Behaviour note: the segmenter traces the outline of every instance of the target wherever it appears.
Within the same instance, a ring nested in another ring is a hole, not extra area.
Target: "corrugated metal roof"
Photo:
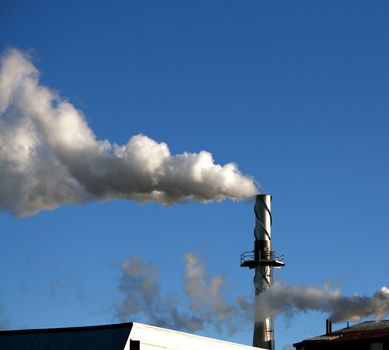
[[[361,332],[373,330],[376,331],[381,331],[385,330],[389,332],[389,320],[382,320],[380,321],[367,321],[356,324],[349,327],[344,328],[337,331],[336,332],[336,333],[341,332],[341,333],[350,332],[356,332],[354,331]]]
[[[339,342],[347,341],[370,340],[376,339],[389,338],[389,320],[383,320],[379,321],[367,321],[357,324],[335,331],[331,333],[306,339],[301,342],[295,344],[295,345],[307,343]]]

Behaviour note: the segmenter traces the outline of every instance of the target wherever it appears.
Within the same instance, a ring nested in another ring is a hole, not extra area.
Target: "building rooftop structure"
[[[330,331],[323,335],[306,339],[293,345],[297,350],[321,350],[340,349],[345,350],[349,349],[358,350],[380,350],[389,349],[389,320],[382,320],[380,321],[367,321],[334,331]]]
[[[224,341],[158,327],[151,326],[139,323],[132,322],[119,324],[94,326],[63,328],[39,329],[16,330],[0,331],[0,349],[15,350],[93,350],[205,350],[261,350],[258,348]]]

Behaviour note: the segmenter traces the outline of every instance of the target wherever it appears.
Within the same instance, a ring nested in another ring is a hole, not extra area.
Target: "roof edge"
[[[0,335],[23,334],[28,334],[49,333],[68,332],[83,331],[87,331],[103,329],[113,329],[126,328],[128,327],[130,331],[133,326],[133,322],[128,322],[124,323],[110,324],[103,325],[99,325],[79,326],[71,327],[49,328],[28,329],[10,330],[0,330]]]

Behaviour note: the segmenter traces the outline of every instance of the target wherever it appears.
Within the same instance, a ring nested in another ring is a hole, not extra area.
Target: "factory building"
[[[293,345],[298,350],[389,350],[389,320],[383,320],[381,321],[367,321],[344,328],[333,332],[329,323],[327,323],[327,330],[326,334],[306,339]]]
[[[25,330],[20,330],[0,331],[0,349],[15,350],[106,350],[254,350],[260,350],[261,349],[243,345],[166,329],[133,322],[127,323],[108,325],[80,327]]]

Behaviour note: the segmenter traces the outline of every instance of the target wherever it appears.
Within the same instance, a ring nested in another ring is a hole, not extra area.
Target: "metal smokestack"
[[[270,260],[272,247],[271,240],[271,227],[272,223],[271,210],[271,196],[269,195],[256,196],[256,201],[254,209],[255,217],[255,225],[254,234],[255,238],[254,249],[254,255],[258,256],[257,262],[262,260],[260,259]],[[253,339],[253,346],[269,349],[273,349],[273,327],[272,320],[268,317],[259,320],[255,315],[255,321]],[[271,265],[265,264],[262,263],[255,267],[254,288],[255,286],[255,297],[269,288],[272,280],[272,269]],[[255,301],[256,306],[257,301]]]
[[[241,267],[248,267],[251,269],[255,268],[254,286],[255,288],[255,307],[258,308],[258,296],[263,292],[270,287],[272,280],[272,268],[279,268],[284,266],[283,256],[278,256],[272,251],[271,230],[272,221],[271,208],[271,204],[272,196],[265,194],[261,195],[257,195],[254,208],[255,218],[255,223],[254,236],[255,238],[253,251],[246,252],[241,255]],[[255,321],[253,339],[253,346],[272,350],[274,347],[273,323],[271,317],[260,317],[255,314]]]

